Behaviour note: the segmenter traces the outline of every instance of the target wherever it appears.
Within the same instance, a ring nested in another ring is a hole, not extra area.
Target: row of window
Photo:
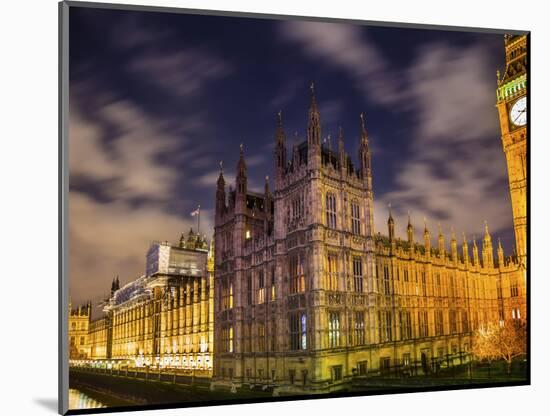
[[[378,311],[379,337],[379,342],[383,343],[398,340],[406,340],[413,339],[416,335],[420,338],[431,336],[429,323],[428,312],[424,310],[417,312],[418,330],[414,331],[411,311],[403,311],[397,315],[400,332],[400,338],[395,338],[395,332],[398,328],[393,329],[393,316],[391,311]],[[296,312],[289,315],[289,350],[307,350],[307,316],[305,312]],[[348,345],[364,345],[366,341],[366,329],[364,312],[357,311],[348,317]],[[329,311],[327,317],[327,324],[328,348],[336,348],[342,346],[342,338],[341,315],[339,311]],[[232,326],[222,328],[222,352],[233,352],[233,333]],[[257,351],[265,351],[266,345],[266,328],[264,323],[260,322],[256,327]],[[443,311],[437,309],[434,313],[434,336],[445,335]],[[252,352],[252,325],[244,325],[244,352]],[[449,334],[457,334],[457,311],[451,310],[449,314]],[[276,337],[276,323],[272,320],[270,330],[270,349],[275,351]],[[462,311],[462,332],[469,332],[468,316],[466,311]]]
[[[72,346],[76,346],[76,337],[72,336],[70,338],[70,345]],[[80,337],[79,341],[79,345],[81,345],[81,346],[85,344],[85,339],[84,337]]]
[[[337,229],[337,210],[336,195],[330,191],[325,194],[325,222],[327,227],[333,229]],[[357,201],[352,201],[350,205],[351,221],[351,229],[352,233],[360,235],[361,233],[361,221],[360,206]]]
[[[383,294],[387,296],[399,293],[406,295],[446,297],[452,297],[465,296],[466,282],[466,277],[459,278],[460,285],[457,285],[457,277],[453,274],[444,275],[444,280],[439,272],[434,273],[432,281],[428,283],[426,272],[413,272],[414,282],[409,278],[409,270],[397,269],[396,280],[400,281],[401,276],[404,283],[416,283],[412,289],[406,285],[402,288],[393,284],[388,265],[383,265],[382,270],[382,277],[378,282]],[[255,286],[252,272],[248,273],[246,279],[246,301],[248,305],[265,303],[268,299],[276,300],[275,266],[271,266],[267,280],[262,268],[256,274],[257,281]],[[289,281],[289,294],[306,292],[305,258],[303,254],[290,256],[288,265]],[[339,282],[339,255],[335,252],[329,252],[326,257],[325,270],[325,289],[333,291],[344,290],[343,284]],[[352,290],[357,293],[363,293],[365,289],[362,258],[358,257],[352,257]],[[224,279],[222,283],[221,297],[222,309],[233,308],[233,284]],[[484,281],[477,282],[474,278],[471,283],[471,289],[478,298],[487,298],[487,289]],[[518,288],[515,284],[511,289],[511,296],[518,296]]]
[[[382,293],[388,296],[395,294],[443,297],[465,297],[467,291],[473,294],[473,298],[487,298],[489,291],[497,286],[490,286],[489,283],[482,279],[471,279],[468,285],[466,276],[457,276],[453,273],[446,273],[434,272],[431,281],[428,281],[427,275],[425,271],[413,271],[411,280],[408,269],[397,268],[395,275],[395,282],[411,283],[415,284],[412,293],[409,285],[392,285],[392,278],[388,264],[381,267],[382,275],[380,279],[380,267],[377,268],[377,274]],[[513,297],[518,291],[511,288]]]
[[[77,324],[76,322],[72,322],[71,325],[71,329],[72,331],[76,331],[77,329]],[[87,328],[86,322],[81,322],[80,329],[82,330],[86,330]]]

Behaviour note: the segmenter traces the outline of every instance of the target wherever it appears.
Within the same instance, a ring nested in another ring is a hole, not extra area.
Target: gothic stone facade
[[[507,35],[505,39],[506,67],[502,76],[497,71],[497,105],[502,136],[503,149],[506,157],[513,217],[516,240],[516,251],[525,270],[527,266],[527,48],[527,36]]]
[[[74,309],[69,301],[69,323],[68,327],[69,347],[69,357],[71,360],[88,358],[90,354],[89,347],[88,334],[91,315],[91,304],[89,303],[80,306]]]
[[[275,141],[275,187],[271,193],[267,177],[264,193],[249,192],[244,150],[241,145],[235,187],[227,192],[222,171],[217,182],[215,222],[215,310],[213,387],[236,387],[243,384],[272,385],[278,393],[301,391],[309,392],[337,390],[349,379],[394,370],[428,373],[437,365],[468,359],[473,330],[491,321],[525,318],[525,310],[504,310],[510,296],[525,299],[525,288],[520,279],[516,257],[505,259],[500,242],[496,260],[489,231],[486,225],[481,260],[475,240],[471,252],[465,240],[459,253],[454,232],[449,251],[440,229],[437,248],[431,248],[429,231],[425,228],[423,244],[416,243],[410,220],[407,229],[408,240],[395,238],[395,224],[390,212],[387,237],[375,233],[373,227],[373,197],[370,147],[363,117],[359,126],[359,166],[355,167],[345,149],[341,130],[336,151],[321,143],[320,116],[312,86],[306,141],[294,147],[290,159],[286,154],[286,140],[279,112]]]
[[[112,289],[110,298],[106,300],[103,306],[105,315],[91,324],[90,337],[91,359],[98,360],[108,359],[130,361],[131,365],[170,368],[195,369],[210,373],[212,365],[213,341],[213,263],[212,250],[209,254],[204,238],[190,231],[187,239],[182,235],[179,245],[172,245],[166,242],[153,243],[147,254],[146,274],[120,288],[116,284]]]

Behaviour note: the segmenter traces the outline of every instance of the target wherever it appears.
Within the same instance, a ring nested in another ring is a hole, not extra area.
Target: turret
[[[438,244],[439,256],[440,258],[444,258],[445,254],[445,242],[443,233],[442,232],[441,225],[439,222],[438,227],[439,231],[438,238]]]
[[[319,169],[321,166],[321,131],[320,114],[318,110],[313,82],[310,87],[311,91],[311,102],[308,117],[307,137],[308,149],[308,165],[313,169]]]
[[[487,221],[485,221],[485,235],[483,241],[482,251],[483,259],[483,267],[490,268],[494,267],[494,255],[493,251],[492,240],[489,231]]]
[[[235,208],[236,212],[244,212],[246,207],[247,183],[247,171],[246,164],[244,158],[244,152],[243,143],[240,146],[240,155],[237,167],[236,186],[236,203]]]
[[[347,167],[346,164],[346,158],[344,142],[343,131],[342,127],[340,125],[339,129],[338,144],[338,150],[339,164],[341,171],[345,173]]]
[[[194,249],[195,247],[195,241],[196,241],[194,232],[192,228],[190,228],[190,229],[187,236],[187,240],[185,245],[187,249]]]
[[[395,238],[395,225],[394,220],[392,216],[391,209],[391,204],[388,205],[389,209],[388,228],[388,234],[390,242],[394,242]]]
[[[220,169],[219,176],[217,181],[216,200],[216,213],[215,211],[216,220],[219,220],[223,215],[226,209],[225,180],[223,174],[223,164],[220,160]],[[180,243],[181,246],[181,240]]]
[[[423,237],[424,235],[424,243],[427,257],[428,256],[429,257],[431,253],[431,247],[430,234],[428,229],[427,226],[426,218],[424,218],[424,226],[425,224],[424,232]]]
[[[367,133],[365,126],[365,122],[363,112],[360,115],[360,138],[359,151],[360,171],[360,175],[368,189],[372,189],[371,161],[371,156],[369,147],[369,143]]]
[[[272,218],[271,207],[272,197],[269,186],[269,176],[265,175],[264,194],[264,209],[265,213],[264,226],[264,232],[267,234],[269,231],[269,225]]]
[[[452,228],[451,245],[451,255],[452,259],[454,262],[458,261],[457,241],[456,238],[454,230],[454,228]]]
[[[468,244],[465,235],[465,233],[463,233],[463,237],[462,248],[464,263],[465,265],[469,265],[469,259]]]
[[[476,268],[479,264],[479,255],[475,234],[473,237],[473,249],[472,247],[473,253],[473,263]]]
[[[275,184],[277,190],[282,186],[282,182],[286,167],[287,163],[286,136],[283,128],[282,119],[282,113],[280,110],[277,114],[277,124],[275,137],[276,141],[275,148]]]
[[[414,231],[413,227],[411,223],[410,213],[408,214],[408,218],[407,233],[409,246],[411,250],[413,249],[414,239]]]
[[[505,266],[504,257],[504,252],[502,247],[500,237],[498,240],[497,257],[498,255],[498,263],[500,267],[504,267]]]

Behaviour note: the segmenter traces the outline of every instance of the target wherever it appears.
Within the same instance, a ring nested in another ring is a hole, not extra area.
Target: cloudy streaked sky
[[[178,241],[179,234],[195,224],[189,213],[201,204],[201,233],[212,234],[213,201],[219,161],[224,160],[226,181],[233,178],[241,141],[244,145],[251,188],[262,189],[264,175],[271,175],[276,111],[281,109],[289,147],[305,138],[310,82],[314,80],[321,114],[322,136],[335,135],[342,125],[347,150],[356,161],[359,132],[359,112],[364,112],[372,148],[376,231],[386,232],[387,204],[391,202],[398,235],[404,237],[408,210],[420,239],[424,216],[435,238],[439,221],[449,241],[452,226],[461,242],[463,231],[471,242],[473,235],[481,236],[486,218],[496,243],[499,236],[508,255],[513,249],[512,216],[495,102],[496,69],[504,66],[503,36],[497,35],[307,22],[74,8],[70,12],[70,290],[73,303],[98,299],[109,290],[112,278],[118,274],[123,285],[144,273],[145,253],[152,240]]]

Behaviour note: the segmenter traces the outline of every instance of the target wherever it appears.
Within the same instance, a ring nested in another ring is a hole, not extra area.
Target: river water
[[[71,388],[69,391],[69,409],[80,409],[101,408],[106,407],[106,405],[90,397],[84,393],[76,389]]]

